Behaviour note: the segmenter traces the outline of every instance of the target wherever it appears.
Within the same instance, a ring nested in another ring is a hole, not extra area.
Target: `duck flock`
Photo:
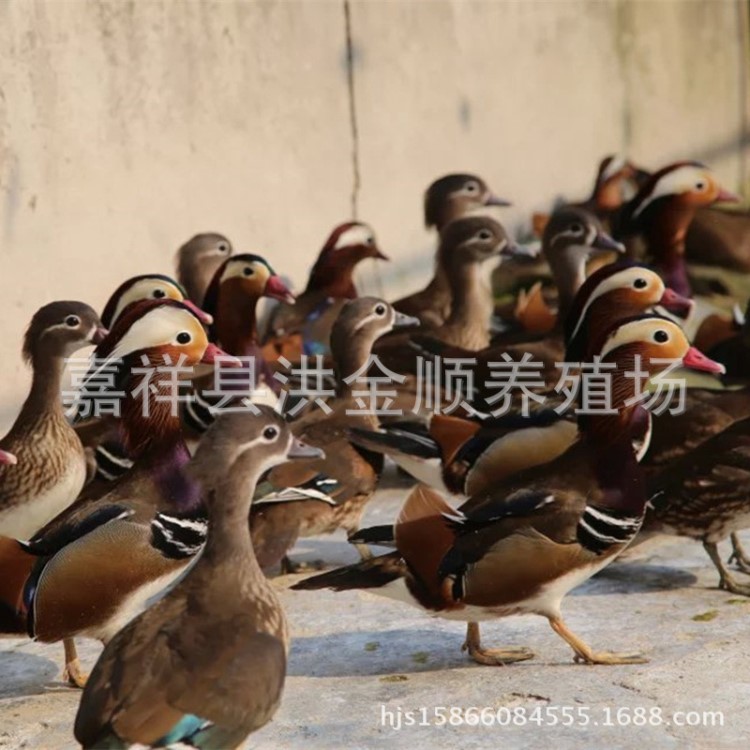
[[[597,650],[571,631],[560,614],[563,597],[630,547],[662,535],[700,540],[725,590],[750,597],[750,560],[736,534],[750,523],[750,341],[741,288],[750,267],[750,215],[713,204],[737,201],[701,163],[684,161],[649,172],[622,158],[608,156],[599,167],[590,199],[532,216],[539,244],[518,244],[485,207],[508,205],[476,174],[450,174],[431,183],[424,196],[425,222],[438,231],[435,273],[426,288],[396,301],[358,296],[353,273],[364,259],[386,260],[369,225],[352,221],[335,227],[315,261],[305,290],[296,297],[264,257],[236,252],[221,234],[198,234],[177,250],[176,277],[147,273],[123,281],[100,314],[81,301],[55,301],[39,309],[28,326],[21,355],[34,371],[30,391],[12,427],[0,444],[0,633],[64,645],[64,680],[83,690],[72,733],[84,748],[159,747],[233,748],[272,719],[282,700],[289,644],[288,622],[269,576],[303,570],[292,554],[297,539],[344,530],[362,558],[355,564],[294,578],[295,597],[315,589],[358,590],[399,600],[431,615],[468,623],[464,649],[479,665],[504,665],[534,657],[528,648],[485,648],[479,623],[515,614],[540,614],[584,664],[645,663],[642,654]],[[415,480],[392,524],[362,529],[362,516],[378,487],[386,457]],[[90,675],[83,674],[75,649],[78,638],[97,638],[105,647]],[[717,545],[729,537],[734,551],[726,562]]]

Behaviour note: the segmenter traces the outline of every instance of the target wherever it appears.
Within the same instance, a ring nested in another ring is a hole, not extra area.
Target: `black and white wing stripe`
[[[208,522],[206,517],[179,517],[158,512],[151,523],[151,544],[165,556],[172,559],[183,559],[195,556],[202,548],[206,540],[208,528]]]
[[[96,477],[109,482],[117,480],[128,472],[132,467],[134,463],[132,459],[127,455],[127,451],[120,443],[112,442],[107,442],[97,446],[95,451]]]
[[[596,554],[602,554],[615,545],[621,545],[629,543],[637,533],[642,523],[642,516],[634,516],[617,512],[611,509],[587,505],[578,523],[577,530],[577,539],[583,547]]]

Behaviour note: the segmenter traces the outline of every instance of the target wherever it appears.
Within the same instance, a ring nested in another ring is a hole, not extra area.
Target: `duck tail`
[[[404,561],[398,553],[390,553],[310,577],[290,587],[295,590],[310,590],[331,589],[337,591],[360,589],[375,589],[380,588],[404,576],[406,572],[406,567]]]
[[[27,634],[26,617],[26,609],[23,603],[23,592],[25,584],[30,575],[34,564],[37,560],[36,556],[26,551],[23,544],[12,538],[0,536],[0,633],[11,634]]]

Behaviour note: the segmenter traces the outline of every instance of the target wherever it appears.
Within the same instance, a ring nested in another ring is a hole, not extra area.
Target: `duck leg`
[[[745,596],[750,596],[750,585],[738,583],[728,570],[721,559],[716,543],[711,543],[704,541],[703,546],[717,570],[720,576],[719,588],[729,591],[729,592]]]
[[[744,573],[750,574],[750,557],[745,551],[737,533],[735,532],[730,535],[733,551],[728,561],[731,565],[732,561],[736,564],[738,569]]]
[[[462,651],[467,651],[473,660],[480,664],[491,666],[501,666],[515,662],[527,660],[532,658],[536,655],[529,649],[525,647],[511,647],[499,649],[485,649],[481,647],[479,623],[470,621],[467,625],[467,632],[466,639],[462,647]]]
[[[628,654],[612,652],[595,652],[583,641],[568,629],[561,617],[548,617],[552,629],[566,641],[575,652],[575,661],[591,664],[605,664],[610,665],[647,663],[648,659],[638,653]]]
[[[82,669],[77,653],[75,642],[73,638],[66,638],[63,640],[65,659],[65,670],[64,668],[62,679],[72,686],[84,689],[88,676]]]

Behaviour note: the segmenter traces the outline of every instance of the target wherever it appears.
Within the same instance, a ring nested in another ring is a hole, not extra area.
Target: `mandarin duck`
[[[233,252],[232,244],[225,236],[215,233],[202,233],[194,236],[180,247],[175,256],[175,262],[177,279],[187,293],[187,297],[197,305],[201,306],[207,289],[217,270]]]
[[[271,314],[264,338],[264,352],[269,361],[274,361],[282,356],[293,362],[299,361],[302,355],[328,354],[331,327],[344,302],[358,296],[354,280],[354,271],[362,261],[369,258],[384,260],[389,260],[378,246],[374,232],[370,226],[364,223],[351,221],[336,226],[327,239],[311,271],[306,288],[297,298],[295,307],[277,306]]]
[[[280,703],[285,679],[289,639],[287,622],[279,600],[258,566],[247,524],[254,487],[263,473],[285,460],[320,456],[320,451],[299,443],[281,417],[262,406],[256,415],[225,414],[209,429],[191,464],[190,472],[203,486],[208,513],[208,536],[202,555],[180,582],[152,607],[132,621],[107,644],[93,670],[83,694],[74,724],[74,735],[84,748],[143,746],[164,747],[180,743],[197,748],[234,748],[272,719]]]
[[[0,537],[0,564],[7,575],[0,598],[7,609],[16,612],[19,624],[32,637],[43,642],[65,641],[66,678],[79,687],[85,682],[76,656],[74,636],[87,636],[106,642],[126,623],[146,606],[147,602],[175,580],[200,549],[206,531],[199,487],[185,471],[189,456],[181,431],[173,380],[157,368],[169,367],[179,361],[183,370],[202,362],[209,364],[224,353],[208,341],[202,322],[186,305],[172,300],[152,301],[138,303],[121,316],[97,348],[89,379],[82,386],[83,399],[120,395],[120,425],[125,445],[134,460],[133,468],[113,484],[109,492],[95,499],[83,498],[58,515],[27,542]],[[105,366],[114,369],[114,390],[88,392],[86,386]]]
[[[634,380],[627,377],[638,354],[646,364],[643,373],[653,375],[665,368],[664,359],[681,359],[684,366],[715,372],[719,366],[692,348],[679,327],[671,321],[651,315],[620,321],[595,348],[603,362],[613,363],[611,413],[579,414],[579,438],[565,453],[544,466],[523,471],[470,498],[456,510],[436,492],[420,485],[411,493],[395,522],[395,552],[304,580],[292,587],[299,590],[330,588],[337,590],[360,589],[409,603],[435,616],[469,622],[465,647],[476,662],[492,665],[524,660],[534,656],[528,649],[487,650],[481,647],[478,621],[531,612],[546,617],[555,632],[571,646],[578,660],[591,664],[626,664],[646,661],[641,655],[594,651],[565,625],[559,610],[565,594],[609,564],[631,542],[641,524],[647,500],[644,482],[633,447],[634,436],[642,434],[649,415],[639,403],[630,400],[635,390]]]
[[[450,222],[489,206],[511,206],[510,202],[497,197],[480,177],[470,174],[450,174],[434,181],[428,188],[424,197],[424,221],[427,228],[434,227],[440,234]],[[449,276],[440,258],[440,247],[436,255],[434,275],[425,288],[393,302],[394,309],[417,318],[425,325],[439,326],[449,317],[453,296]]]
[[[0,449],[12,455],[23,455],[23,461],[18,464],[8,460],[0,468],[0,534],[26,539],[74,501],[83,487],[87,475],[86,457],[80,440],[66,419],[61,398],[61,386],[66,360],[82,348],[101,342],[106,332],[94,310],[82,302],[59,301],[43,306],[33,317],[24,338],[23,359],[32,366],[33,374],[30,391],[11,429],[0,441]]]

